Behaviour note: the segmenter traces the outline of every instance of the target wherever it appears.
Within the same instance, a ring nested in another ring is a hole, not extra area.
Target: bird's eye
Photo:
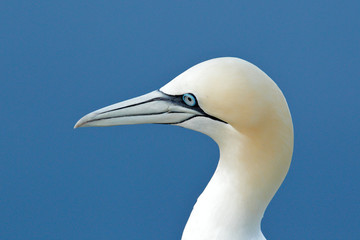
[[[196,100],[195,96],[191,95],[193,94],[187,93],[183,95],[182,98],[186,105],[187,104],[189,106],[195,106],[196,104]]]

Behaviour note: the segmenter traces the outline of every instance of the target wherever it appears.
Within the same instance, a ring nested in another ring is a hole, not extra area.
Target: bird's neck
[[[182,240],[211,240],[215,239],[228,240],[240,239],[255,240],[265,239],[261,231],[261,220],[265,210],[271,199],[277,190],[286,174],[288,166],[283,169],[278,170],[272,164],[278,165],[275,160],[282,157],[271,154],[263,142],[256,143],[250,137],[229,133],[230,137],[218,143],[220,147],[220,159],[216,170],[212,178],[195,205],[183,233]],[[279,171],[283,171],[279,175]]]

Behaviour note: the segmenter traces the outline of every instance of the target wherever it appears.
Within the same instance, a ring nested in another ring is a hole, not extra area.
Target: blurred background
[[[35,1],[1,0],[0,5],[0,79],[1,83],[0,106],[0,239],[180,239],[184,227],[193,205],[214,172],[218,158],[218,146],[209,138],[199,133],[173,126],[148,125],[101,128],[88,128],[73,130],[73,126],[80,117],[101,107],[157,89],[188,68],[207,59],[224,56],[236,56],[252,62],[268,74],[284,92],[292,113],[295,130],[295,146],[293,160],[288,176],[266,211],[262,224],[263,233],[269,239],[359,239],[360,205],[359,164],[360,54],[360,5],[358,1],[143,1]]]

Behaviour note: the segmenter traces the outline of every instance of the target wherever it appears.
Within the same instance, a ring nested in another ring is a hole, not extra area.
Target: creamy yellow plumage
[[[159,90],[142,96],[106,107],[89,114],[80,119],[74,127],[87,126],[105,126],[148,123],[159,123],[176,125],[195,130],[208,135],[216,141],[220,149],[220,159],[216,170],[208,185],[198,199],[187,223],[182,236],[182,240],[204,240],[265,239],[260,228],[261,220],[267,206],[284,179],[290,165],[293,147],[293,129],[291,117],[286,101],[282,93],[275,83],[261,70],[249,62],[236,58],[227,57],[208,60],[189,69],[171,81]]]

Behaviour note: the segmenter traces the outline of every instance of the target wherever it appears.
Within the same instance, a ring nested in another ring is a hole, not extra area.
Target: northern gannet
[[[218,144],[220,151],[220,158],[215,172],[205,189],[198,199],[192,211],[183,233],[181,240],[255,240],[266,239],[261,231],[261,220],[266,208],[286,176],[291,161],[293,148],[293,125],[287,103],[281,91],[268,75],[254,65],[242,59],[230,57],[222,57],[209,60],[196,65],[179,75],[160,89],[138,97],[102,108],[86,115],[77,122],[75,127],[106,126],[152,123],[176,125],[198,131],[209,136]]]

